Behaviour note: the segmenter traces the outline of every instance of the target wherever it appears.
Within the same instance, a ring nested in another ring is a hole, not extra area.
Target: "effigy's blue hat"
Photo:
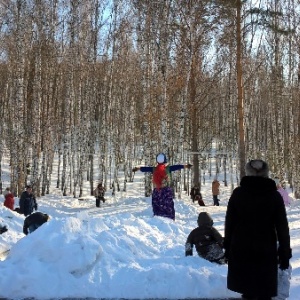
[[[159,153],[156,157],[156,159],[157,163],[161,164],[163,163],[167,163],[167,159],[165,154],[163,153]]]

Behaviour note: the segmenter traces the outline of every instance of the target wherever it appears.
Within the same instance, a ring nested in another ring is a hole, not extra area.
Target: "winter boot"
[[[100,199],[98,197],[96,200],[96,207],[100,207]]]

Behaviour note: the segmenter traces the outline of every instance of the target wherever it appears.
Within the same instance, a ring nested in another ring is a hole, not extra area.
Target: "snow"
[[[201,208],[197,203],[193,204],[186,192],[182,192],[181,200],[177,194],[175,200],[176,220],[152,216],[151,197],[144,197],[143,180],[144,174],[137,172],[133,183],[127,182],[127,192],[118,192],[113,197],[110,188],[106,194],[106,202],[99,208],[95,208],[95,200],[85,189],[85,199],[81,200],[68,196],[62,196],[60,190],[52,189],[49,195],[37,198],[39,211],[51,215],[51,220],[26,237],[22,232],[24,217],[3,206],[3,195],[0,195],[0,223],[8,226],[8,231],[0,236],[0,254],[10,248],[9,256],[0,258],[0,297],[15,299],[30,297],[37,299],[79,298],[140,299],[159,299],[207,298],[211,299],[226,298],[239,298],[240,294],[234,293],[226,288],[227,266],[213,264],[197,256],[195,251],[193,257],[185,257],[185,241],[191,230],[197,226],[197,217],[200,211],[206,211],[212,216],[215,226],[223,236],[226,207],[231,191],[221,180],[220,207],[212,207],[211,183],[213,176],[207,179],[201,190],[206,206]],[[299,213],[300,201],[293,199],[292,205],[287,210],[289,220],[293,257],[291,261],[293,270],[289,300],[300,300],[300,222]],[[17,206],[19,198],[14,198]]]

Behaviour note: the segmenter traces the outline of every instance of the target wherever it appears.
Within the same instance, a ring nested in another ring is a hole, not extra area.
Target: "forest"
[[[0,5],[0,163],[6,156],[10,159],[11,189],[19,196],[28,180],[32,184],[37,197],[49,193],[54,157],[59,158],[57,187],[66,195],[81,195],[84,180],[89,180],[91,191],[95,188],[95,181],[102,181],[107,185],[116,185],[119,190],[118,174],[120,170],[125,174],[124,190],[127,181],[133,179],[132,167],[136,165],[154,165],[156,153],[165,152],[171,164],[190,162],[193,166],[191,174],[180,174],[174,179],[183,189],[196,184],[201,185],[201,173],[214,157],[220,167],[230,170],[237,165],[236,183],[244,174],[244,165],[250,159],[259,158],[267,161],[273,174],[281,178],[282,183],[292,188],[295,198],[300,197],[300,121],[300,69],[299,0],[84,0],[1,0]],[[145,177],[146,196],[151,193],[151,177]],[[100,175],[96,179],[95,168]]]

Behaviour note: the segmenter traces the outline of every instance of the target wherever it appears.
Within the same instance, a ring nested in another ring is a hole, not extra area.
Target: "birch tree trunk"
[[[237,108],[238,112],[238,116],[239,138],[239,145],[238,143],[239,151],[238,149],[239,154],[240,174],[240,179],[245,176],[245,170],[244,168],[246,163],[245,140],[244,117],[244,102],[243,81],[242,58],[243,53],[242,42],[242,30],[241,26],[242,22],[242,0],[237,0],[236,3],[236,43],[237,47],[236,52],[236,60],[237,82],[238,104]]]
[[[27,35],[25,30],[28,29],[26,20],[27,16],[26,5],[26,0],[17,0],[17,6],[15,23],[16,29],[16,39],[15,68],[13,72],[14,88],[11,94],[11,98],[10,102],[12,105],[14,119],[12,135],[12,140],[17,142],[10,145],[11,152],[10,155],[11,175],[12,181],[11,183],[12,187],[15,191],[16,195],[20,195],[23,192],[25,183],[25,165],[24,160],[27,156],[26,149],[28,145],[26,141],[26,133],[24,129],[26,123],[25,116],[24,94],[25,86],[24,87],[25,57],[26,44],[25,40]]]

